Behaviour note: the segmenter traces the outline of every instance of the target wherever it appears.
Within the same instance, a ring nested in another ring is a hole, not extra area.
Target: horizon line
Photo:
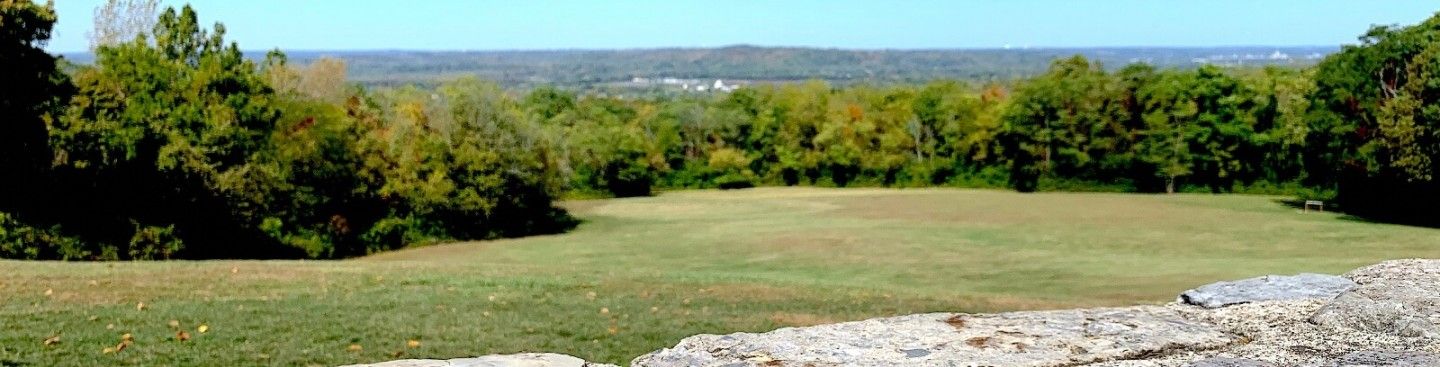
[[[921,48],[862,48],[803,46],[779,46],[748,44],[733,44],[717,46],[673,46],[598,48],[575,47],[571,48],[531,48],[459,49],[386,48],[328,49],[308,49],[304,48],[288,49],[281,48],[257,49],[242,49],[242,53],[265,52],[278,49],[283,52],[341,52],[348,53],[371,52],[415,52],[448,53],[525,52],[583,52],[630,51],[699,50],[714,50],[732,48],[789,49],[800,49],[834,51],[884,52],[963,51],[1027,51],[1066,50],[1127,49],[1210,49],[1233,48],[1341,48],[1349,44],[1333,45],[1300,44],[1288,45],[1242,44],[1226,45],[1190,46],[1179,45],[1151,46],[1028,46]],[[51,51],[56,54],[93,54],[91,49],[80,51]]]

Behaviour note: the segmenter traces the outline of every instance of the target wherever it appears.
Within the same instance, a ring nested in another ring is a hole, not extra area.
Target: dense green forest
[[[205,29],[193,8],[166,9],[147,27],[98,44],[92,64],[72,65],[41,50],[56,19],[52,7],[25,0],[0,0],[0,65],[6,70],[0,88],[0,168],[9,178],[0,185],[0,257],[36,259],[128,259],[254,257],[341,258],[441,240],[478,239],[563,231],[575,223],[551,202],[565,195],[645,196],[658,188],[740,188],[758,185],[1011,187],[1020,191],[1065,190],[1252,192],[1336,200],[1349,212],[1398,222],[1435,223],[1440,149],[1440,16],[1411,27],[1376,27],[1311,68],[1160,68],[1140,62],[1112,70],[1081,55],[1057,59],[1041,74],[1015,81],[832,84],[822,81],[753,85],[727,93],[627,98],[542,86],[519,91],[471,76],[432,86],[367,87],[352,81],[338,58],[294,64],[278,50],[257,61],[244,56],[220,23]]]

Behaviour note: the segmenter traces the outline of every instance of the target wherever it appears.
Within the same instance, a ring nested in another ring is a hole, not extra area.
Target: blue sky
[[[742,44],[876,49],[1039,47],[1282,45],[1333,45],[1351,42],[1371,24],[1415,24],[1440,10],[1440,2],[1429,0],[1223,0],[1185,1],[1137,0],[893,1],[801,0],[796,1],[576,0],[431,0],[409,1],[355,0],[191,0],[206,25],[220,20],[243,49],[332,50],[379,49],[455,50],[692,47]],[[104,0],[56,0],[60,21],[48,49],[53,52],[85,51],[94,7]],[[164,0],[164,4],[180,4],[184,1]]]

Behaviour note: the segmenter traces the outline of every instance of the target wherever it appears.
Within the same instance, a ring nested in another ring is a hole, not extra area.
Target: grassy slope
[[[587,223],[565,235],[427,247],[347,261],[235,261],[124,263],[0,262],[0,366],[122,364],[319,365],[377,361],[402,357],[452,357],[525,351],[550,351],[619,363],[692,334],[748,331],[926,311],[987,311],[1166,302],[1183,289],[1212,281],[1272,273],[1339,272],[1387,258],[1440,257],[1440,230],[1358,222],[1330,214],[1304,214],[1260,196],[1081,194],[1020,194],[998,191],[933,189],[915,190],[774,188],[732,192],[700,191],[670,193],[660,197],[567,203]],[[128,332],[136,341],[118,354],[102,354]],[[188,342],[174,341],[173,319],[193,336]],[[57,334],[61,342],[47,346],[41,341]]]

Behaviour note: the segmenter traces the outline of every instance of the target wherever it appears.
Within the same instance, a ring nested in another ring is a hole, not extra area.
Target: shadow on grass
[[[30,365],[28,363],[12,360],[0,360],[0,367],[18,367]]]
[[[1272,200],[1273,202],[1295,209],[1305,210],[1305,203],[1307,200],[1295,198],[1283,198]],[[1337,204],[1327,202],[1324,208],[1327,211],[1340,213],[1344,213],[1341,207]]]
[[[1401,225],[1415,227],[1440,229],[1440,218],[1436,214],[1414,215],[1398,215],[1384,216],[1364,215],[1345,211],[1343,207],[1327,201],[1323,211],[1341,214],[1338,218],[1342,220],[1373,224],[1382,224]],[[1275,199],[1274,202],[1298,210],[1305,210],[1305,200],[1291,198],[1287,199]]]

